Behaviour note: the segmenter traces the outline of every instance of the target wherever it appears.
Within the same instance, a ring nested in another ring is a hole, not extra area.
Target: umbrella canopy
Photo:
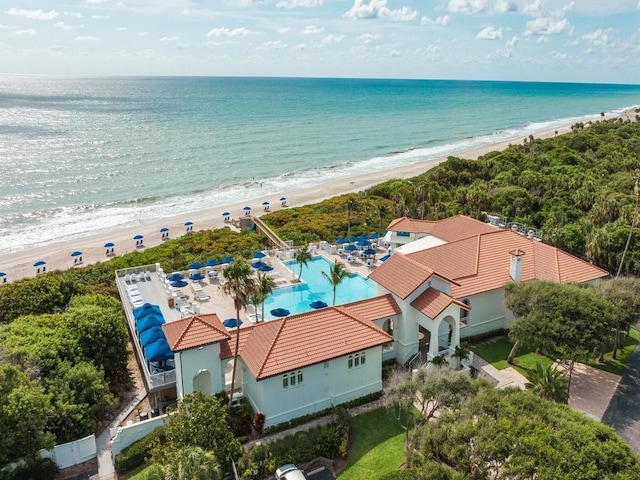
[[[243,210],[246,211],[250,211],[251,209],[251,207],[250,206],[247,206],[243,207]]]
[[[47,263],[43,260],[39,260],[37,261],[32,265],[35,267],[42,266],[46,264]]]
[[[357,243],[358,246],[363,247],[367,247],[372,245],[370,241],[366,240],[359,240]]]
[[[354,236],[350,236],[348,239],[349,244],[350,243],[354,243],[358,241],[358,238]]]
[[[344,250],[349,251],[353,251],[357,250],[357,247],[355,245],[349,244],[344,247]]]
[[[205,264],[205,266],[210,267],[212,267],[220,265],[220,261],[216,259],[209,259]]]
[[[195,274],[191,274],[189,278],[193,281],[199,281],[204,279],[205,277],[206,276],[200,273],[193,273]]]
[[[104,248],[110,248],[115,246],[116,245],[112,242],[108,242],[104,244]]]
[[[169,346],[166,339],[159,339],[152,343],[151,343],[144,348],[145,356],[148,362],[156,362],[166,360],[175,357]]]
[[[162,227],[160,230],[161,233],[164,233],[169,231],[169,228],[167,227]]]
[[[222,322],[225,327],[228,328],[235,328],[241,325],[242,321],[238,319],[234,318],[228,318]]]
[[[290,314],[289,310],[282,308],[277,308],[270,311],[271,315],[275,316],[276,317],[285,317],[289,315]]]
[[[378,233],[377,232],[373,232],[369,234],[369,239],[378,239],[379,237]]]
[[[197,262],[193,262],[189,267],[190,270],[197,270],[202,268],[203,266],[201,263],[196,261]]]
[[[0,272],[0,277],[3,277],[7,275],[5,272]]]
[[[188,282],[187,282],[183,280],[176,280],[171,283],[171,286],[175,288],[182,288],[188,285]]]
[[[156,314],[162,316],[162,314],[159,306],[154,304],[146,303],[141,306],[136,308],[132,311],[135,319],[138,320],[148,315],[152,314]]]
[[[167,279],[172,282],[182,280],[184,277],[183,273],[175,272],[167,276]]]
[[[140,343],[143,348],[152,343],[158,340],[162,339],[166,340],[166,337],[161,327],[159,326],[153,326],[140,334]]]
[[[365,252],[362,252],[366,255],[375,255],[377,253],[376,250],[370,248],[363,251]]]
[[[340,237],[335,240],[336,245],[337,244],[341,244],[348,243],[348,242],[345,238],[341,237]]]
[[[227,256],[222,259],[222,264],[228,264],[233,262],[234,260],[232,256]]]
[[[256,269],[259,269],[267,265],[267,264],[261,261],[257,261],[252,263],[251,266]]]
[[[226,212],[226,211],[222,213],[222,216],[229,216],[230,214],[230,212]]]
[[[134,240],[140,240],[144,238],[144,236],[140,234],[138,234],[133,237]]]
[[[269,265],[265,264],[257,269],[262,272],[266,272],[274,270],[273,269],[273,267]]]
[[[328,305],[328,304],[322,301],[318,300],[319,301],[315,301],[310,304],[310,307],[314,309],[326,308]]]
[[[286,200],[286,196],[285,198],[284,196],[280,198],[280,201],[285,201]]]
[[[263,201],[265,202],[262,202],[263,207],[264,206],[269,205],[269,202],[267,201]]]
[[[184,223],[184,226],[189,226],[193,225],[193,222],[189,221],[188,221]]]
[[[165,323],[165,320],[162,315],[150,314],[140,319],[136,323],[136,328],[139,334],[141,334],[146,331],[154,327],[159,327]]]
[[[80,256],[82,255],[82,252],[80,251],[75,251],[71,253],[72,258],[73,257]]]
[[[257,251],[259,252],[254,253],[252,257],[252,258],[257,259],[263,258],[267,255],[263,252],[261,251]]]

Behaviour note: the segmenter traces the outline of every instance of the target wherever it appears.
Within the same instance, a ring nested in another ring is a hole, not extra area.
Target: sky
[[[90,75],[262,76],[511,80],[640,84],[640,0],[377,0],[2,0],[0,8],[0,73]]]

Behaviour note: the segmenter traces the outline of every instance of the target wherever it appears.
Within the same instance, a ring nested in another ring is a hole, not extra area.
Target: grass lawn
[[[384,474],[397,470],[405,460],[405,432],[397,420],[393,412],[384,408],[379,409],[359,415],[353,418],[353,440],[347,465],[337,477],[341,480],[367,480],[378,478]]]
[[[611,349],[605,354],[605,363],[599,363],[594,360],[587,363],[592,367],[618,375],[622,375],[633,352],[640,338],[640,333],[633,327],[629,337],[624,337],[622,343],[622,347],[618,352],[618,359],[613,361]],[[498,369],[501,370],[510,366],[506,361],[513,344],[505,337],[501,337],[494,340],[490,340],[480,345],[470,348],[474,353]],[[537,354],[526,349],[520,348],[518,354],[515,358],[517,364],[514,368],[526,376],[528,372],[534,368],[537,361],[541,361],[544,365],[552,363],[551,359],[545,356]]]

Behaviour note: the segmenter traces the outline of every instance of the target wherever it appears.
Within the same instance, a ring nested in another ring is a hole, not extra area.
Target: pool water
[[[321,271],[329,272],[332,263],[322,256],[317,256],[305,266],[303,266],[302,275],[303,283],[293,286],[275,289],[265,303],[265,316],[267,320],[276,318],[269,313],[272,309],[281,308],[289,310],[290,314],[304,313],[313,310],[309,305],[316,301],[322,301],[331,307],[333,300],[333,290],[328,280],[322,275]],[[377,287],[375,282],[357,273],[353,273],[340,283],[336,290],[336,305],[343,304],[373,297],[377,295]],[[289,261],[284,264],[297,276],[300,271],[300,264],[294,261]]]

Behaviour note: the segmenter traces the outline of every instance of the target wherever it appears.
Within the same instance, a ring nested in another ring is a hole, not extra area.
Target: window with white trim
[[[362,366],[366,363],[366,352],[360,352],[348,356],[348,367],[349,369],[356,368]]]
[[[303,374],[302,370],[299,370],[286,373],[282,376],[282,387],[285,389],[290,388],[303,383]]]

